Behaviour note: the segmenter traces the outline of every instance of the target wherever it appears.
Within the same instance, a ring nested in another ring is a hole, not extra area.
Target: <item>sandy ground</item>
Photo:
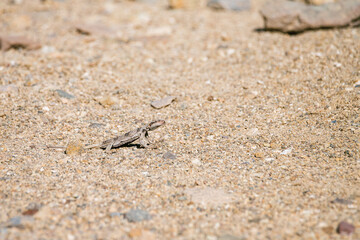
[[[42,49],[29,51],[12,49],[2,53],[0,65],[0,239],[198,239],[217,240],[256,239],[360,239],[360,88],[355,85],[360,79],[360,28],[313,31],[291,36],[282,33],[254,31],[263,25],[257,9],[263,2],[254,2],[252,10],[240,13],[205,10],[169,10],[161,3],[152,6],[137,2],[66,0],[45,2],[27,1],[19,5],[11,5],[4,1],[0,2],[0,21],[3,34],[22,34],[41,42]],[[156,119],[165,119],[166,125],[149,134],[157,149],[142,149],[135,146],[113,149],[108,153],[101,149],[89,149],[78,155],[67,155],[62,150],[48,149],[44,145],[65,145],[72,140],[83,145],[98,143]],[[76,32],[74,24],[94,23],[109,27],[108,31],[86,35]],[[151,108],[150,102],[170,95],[178,97],[170,106],[160,109]],[[342,220],[357,227],[350,237],[337,234],[335,229]],[[61,97],[56,89],[71,94],[74,98]],[[131,218],[130,210],[140,213],[138,217]]]

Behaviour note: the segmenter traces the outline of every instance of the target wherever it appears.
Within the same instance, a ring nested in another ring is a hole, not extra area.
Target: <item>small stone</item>
[[[125,213],[124,217],[130,222],[140,222],[146,220],[150,220],[152,218],[150,214],[146,211],[139,209],[131,209],[129,212]]]
[[[88,126],[91,128],[100,128],[104,126],[105,126],[105,124],[97,123],[92,123]]]
[[[264,153],[260,152],[257,152],[253,155],[257,158],[264,158]]]
[[[58,94],[60,97],[68,99],[73,99],[76,97],[60,89],[56,89],[58,90],[55,90]]]
[[[41,46],[41,44],[39,42],[33,41],[28,38],[24,36],[13,36],[9,35],[11,36],[0,36],[0,43],[1,49],[2,51],[6,51],[12,48],[16,49],[23,48],[29,50],[35,50],[40,48]]]
[[[7,222],[6,226],[9,227],[10,227],[21,228],[19,229],[25,228],[29,226],[34,222],[34,218],[31,216],[17,216],[12,218]]]
[[[198,159],[194,159],[191,161],[193,165],[197,165],[200,166],[201,165],[201,161]]]
[[[102,105],[102,106],[107,107],[114,105],[117,101],[117,99],[115,97],[111,96],[106,96],[102,97],[98,97],[94,99]]]
[[[238,11],[249,10],[251,6],[250,0],[210,0],[207,5],[208,5],[208,7],[218,10],[229,10]]]
[[[208,95],[207,101],[213,101],[214,99],[214,97],[210,95],[209,97]]]
[[[342,235],[351,235],[355,230],[355,226],[345,221],[341,221],[343,222],[340,222],[337,228],[337,233],[341,234]]]
[[[287,149],[286,149],[279,154],[283,155],[287,155],[291,153],[293,151],[291,150],[293,149],[289,148]]]
[[[352,201],[347,199],[336,198],[335,200],[331,201],[331,203],[337,203],[347,205],[352,204]]]
[[[172,160],[176,159],[176,155],[171,152],[167,151],[169,152],[164,153],[163,156],[164,159],[168,159]]]
[[[83,146],[80,143],[76,142],[70,142],[67,146],[65,152],[65,154],[70,155],[77,155],[81,154],[84,150]]]
[[[175,100],[177,98],[173,96],[168,96],[164,98],[159,100],[152,101],[151,104],[152,107],[158,109],[165,107],[171,104],[171,102]]]

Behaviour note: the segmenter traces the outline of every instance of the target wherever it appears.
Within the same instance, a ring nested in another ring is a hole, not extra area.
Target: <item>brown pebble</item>
[[[102,97],[98,97],[94,99],[101,105],[105,107],[108,107],[114,105],[117,101],[117,99],[115,97],[111,96],[106,96]]]
[[[207,100],[209,101],[213,101],[214,99],[214,97],[210,95],[211,96],[208,96]]]
[[[253,155],[257,158],[263,158],[264,157],[264,153],[260,152],[257,152]]]
[[[67,146],[65,152],[68,155],[76,155],[81,154],[84,150],[83,146],[80,143],[76,142],[70,142]]]
[[[341,234],[342,235],[351,235],[355,230],[355,226],[345,221],[341,221],[343,222],[340,222],[337,228],[337,233]]]

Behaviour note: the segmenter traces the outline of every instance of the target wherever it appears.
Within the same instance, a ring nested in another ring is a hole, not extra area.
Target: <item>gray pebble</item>
[[[56,90],[55,90],[58,94],[60,97],[68,99],[72,99],[76,97],[62,90],[58,89]]]
[[[32,223],[34,220],[35,219],[31,216],[17,216],[12,218],[6,223],[7,227],[10,227],[23,228],[30,223]]]
[[[150,220],[152,218],[150,214],[146,211],[139,209],[131,209],[129,212],[125,213],[124,217],[130,222],[140,222],[146,220]]]
[[[250,0],[211,0],[208,2],[208,6],[214,9],[230,10],[237,11],[249,10],[250,8]]]
[[[176,159],[176,155],[171,152],[167,152],[163,154],[163,158],[165,159],[169,159],[173,160]]]
[[[104,126],[105,126],[105,124],[97,123],[92,123],[88,126],[91,128],[100,128]]]

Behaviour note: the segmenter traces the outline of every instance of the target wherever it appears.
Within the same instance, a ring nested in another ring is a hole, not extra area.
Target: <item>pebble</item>
[[[41,44],[39,42],[33,41],[28,38],[24,36],[11,36],[13,35],[6,36],[2,35],[1,37],[0,35],[0,42],[1,50],[6,51],[12,48],[18,49],[19,48],[23,48],[29,50],[35,50],[40,48],[41,46]]]
[[[151,104],[152,107],[158,109],[165,107],[171,104],[176,98],[177,97],[172,96],[168,96],[164,98],[159,100],[152,101]]]
[[[164,159],[168,159],[172,160],[176,159],[176,155],[171,152],[167,151],[169,152],[164,153],[163,156]]]
[[[264,153],[260,152],[257,152],[253,155],[257,158],[264,158]]]
[[[287,155],[291,153],[293,151],[291,150],[293,149],[289,148],[287,149],[286,149],[279,154],[283,155]]]
[[[352,201],[348,199],[337,198],[334,200],[330,202],[333,203],[337,203],[347,205],[354,203]]]
[[[150,220],[152,218],[150,214],[146,211],[139,209],[131,209],[129,212],[125,213],[124,217],[130,222],[140,222],[146,220]]]
[[[340,222],[337,228],[337,233],[341,234],[342,235],[351,235],[355,230],[355,226],[345,221],[341,221],[343,222]]]
[[[111,96],[106,96],[102,97],[99,97],[95,98],[96,101],[102,105],[102,106],[107,107],[114,105],[117,101],[117,99],[115,97]]]
[[[55,90],[58,94],[60,97],[68,99],[73,99],[76,97],[60,89],[56,89],[58,90]]]
[[[70,142],[67,146],[65,152],[68,155],[77,155],[81,154],[84,150],[83,146],[80,143],[76,142]]]
[[[88,126],[91,128],[100,128],[104,126],[105,126],[105,124],[99,123],[92,123]]]
[[[198,159],[194,159],[191,161],[193,165],[197,165],[200,166],[201,165],[201,161]]]
[[[30,225],[34,222],[34,218],[31,216],[17,216],[12,218],[11,218],[6,225],[8,227],[24,228]]]
[[[249,10],[251,6],[250,0],[211,0],[208,2],[208,6],[211,8],[218,10],[227,10],[240,11]]]

